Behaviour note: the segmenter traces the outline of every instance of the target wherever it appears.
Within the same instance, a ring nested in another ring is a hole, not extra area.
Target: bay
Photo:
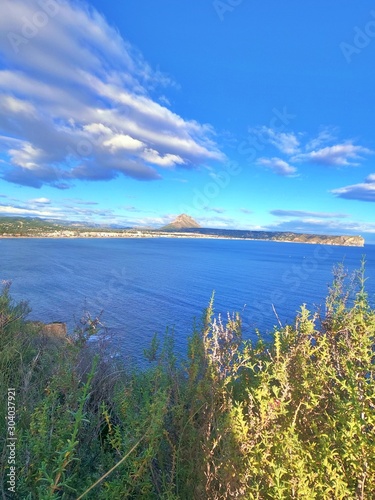
[[[66,322],[71,331],[86,310],[94,317],[103,311],[101,319],[108,329],[111,349],[118,356],[139,361],[155,333],[163,334],[168,327],[174,330],[177,352],[186,353],[187,339],[193,330],[194,320],[198,323],[215,290],[215,312],[225,317],[228,312],[238,311],[243,319],[243,338],[253,338],[257,327],[262,334],[269,334],[279,319],[284,324],[292,322],[302,303],[314,310],[322,308],[331,282],[333,266],[341,262],[351,272],[359,268],[362,256],[366,257],[367,290],[373,305],[375,296],[375,245],[366,245],[362,248],[261,241],[214,239],[192,239],[141,238],[137,239],[0,239],[0,280],[12,280],[12,295],[16,301],[26,299],[32,309],[29,319],[47,322],[58,321]],[[278,313],[276,318],[272,305]]]

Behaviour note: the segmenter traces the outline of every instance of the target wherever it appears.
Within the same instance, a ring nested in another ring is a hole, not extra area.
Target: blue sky
[[[340,234],[362,234],[368,242],[375,242],[374,204],[375,200],[375,84],[375,7],[373,2],[345,0],[315,2],[234,0],[125,0],[121,2],[54,0],[4,0],[0,7],[0,215],[36,215],[49,218],[158,227],[185,211],[204,226]]]

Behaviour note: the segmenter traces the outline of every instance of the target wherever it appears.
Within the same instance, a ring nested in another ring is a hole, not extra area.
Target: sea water
[[[375,245],[367,245],[363,248],[248,240],[169,238],[110,239],[0,239],[0,280],[12,280],[12,295],[15,300],[27,300],[32,310],[27,318],[46,322],[65,321],[71,331],[87,311],[93,319],[101,313],[101,322],[105,324],[110,335],[110,349],[118,356],[140,360],[155,332],[162,336],[168,327],[174,334],[176,349],[182,355],[186,352],[187,340],[193,329],[195,323],[198,327],[204,309],[215,291],[214,310],[225,319],[228,312],[239,312],[242,317],[244,338],[254,338],[256,329],[266,336],[272,332],[274,325],[292,323],[301,305],[305,302],[311,310],[324,312],[324,303],[332,277],[333,266],[341,263],[351,272],[359,268],[363,255],[366,260],[367,289],[371,303],[375,304]]]

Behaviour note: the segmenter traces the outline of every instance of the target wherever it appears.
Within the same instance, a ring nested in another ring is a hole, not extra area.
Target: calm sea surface
[[[272,308],[273,303],[282,323],[292,322],[301,304],[305,303],[311,308],[322,306],[332,279],[333,265],[343,262],[350,272],[359,267],[362,256],[366,256],[367,286],[371,302],[375,304],[375,245],[367,245],[363,248],[236,240],[194,239],[0,239],[0,280],[12,280],[12,296],[17,300],[26,299],[33,310],[28,319],[38,319],[46,322],[59,321],[67,322],[71,329],[87,310],[94,316],[103,311],[102,319],[112,335],[111,348],[120,356],[130,356],[139,361],[155,332],[163,334],[167,326],[174,328],[177,349],[184,354],[187,343],[187,337],[191,334],[195,317],[198,322],[215,289],[215,311],[225,316],[228,311],[240,311],[244,328],[244,338],[252,338],[256,327],[263,333],[270,332],[277,321]]]

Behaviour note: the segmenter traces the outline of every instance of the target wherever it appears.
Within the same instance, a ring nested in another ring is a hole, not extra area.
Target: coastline
[[[52,233],[46,233],[23,235],[19,234],[15,235],[9,234],[4,234],[0,235],[0,239],[143,239],[166,238],[210,239],[231,240],[264,241],[268,241],[290,243],[313,244],[319,245],[340,246],[363,247],[365,243],[364,239],[360,237],[338,236],[331,237],[316,235],[296,235],[295,239],[269,238],[264,238],[244,236],[235,236],[215,234],[207,234],[187,232],[166,232],[140,231],[118,232],[98,231],[88,232],[84,231],[80,232],[74,231],[57,231]]]

